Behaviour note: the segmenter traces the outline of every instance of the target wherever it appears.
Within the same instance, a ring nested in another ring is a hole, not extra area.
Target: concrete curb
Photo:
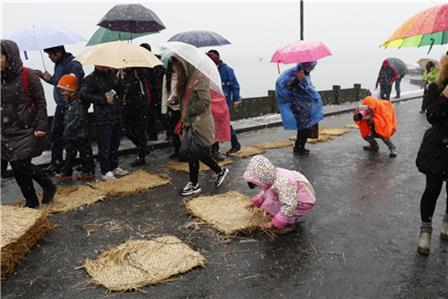
[[[268,128],[277,127],[282,125],[282,121],[274,121],[269,123],[263,124],[258,124],[241,128],[234,130],[238,133],[242,133]],[[160,141],[156,142],[148,142],[148,149],[151,150],[168,148],[172,146],[171,141]],[[325,113],[324,114],[325,117],[348,113],[352,112],[356,109],[351,107],[352,108],[342,108],[342,109]],[[422,95],[413,95],[405,98],[392,100],[391,102],[395,104],[396,103],[412,100],[418,99],[422,97]],[[134,147],[130,148],[124,148],[119,150],[120,155],[128,155],[137,153],[137,149]],[[40,163],[38,161],[37,165],[42,166],[48,166],[50,162],[46,162]],[[96,158],[99,156],[95,153],[94,157]]]

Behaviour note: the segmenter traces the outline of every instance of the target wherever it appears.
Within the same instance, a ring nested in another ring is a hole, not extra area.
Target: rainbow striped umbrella
[[[388,48],[415,47],[430,46],[429,52],[433,45],[440,45],[448,43],[448,4],[443,4],[422,11],[410,18],[394,32],[390,38],[382,44],[383,47]]]

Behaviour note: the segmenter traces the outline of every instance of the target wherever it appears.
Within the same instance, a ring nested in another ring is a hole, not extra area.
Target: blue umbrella
[[[218,46],[230,44],[230,42],[226,39],[217,33],[210,31],[199,31],[193,30],[190,31],[179,33],[173,36],[168,40],[169,42],[173,41],[177,41],[192,45],[196,47],[203,47]]]

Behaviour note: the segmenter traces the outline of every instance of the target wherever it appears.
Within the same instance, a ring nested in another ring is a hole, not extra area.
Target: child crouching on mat
[[[308,180],[299,172],[276,167],[265,157],[261,155],[257,155],[251,159],[243,177],[247,181],[250,188],[258,187],[263,191],[252,198],[252,202],[246,206],[246,209],[252,209],[255,207],[261,208],[272,217],[271,223],[268,224],[267,229],[273,229],[279,233],[285,233],[292,230],[292,224],[296,223],[299,218],[310,212],[316,201],[314,189]]]

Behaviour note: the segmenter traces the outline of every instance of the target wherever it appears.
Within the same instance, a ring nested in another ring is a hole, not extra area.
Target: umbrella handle
[[[427,56],[429,54],[435,42],[435,41],[432,37],[431,39],[431,44],[427,53]]]
[[[42,62],[43,62],[44,70],[47,71],[44,59],[42,52],[42,50],[39,51],[41,56]]]
[[[278,62],[277,65],[278,74],[280,74],[280,67]]]

